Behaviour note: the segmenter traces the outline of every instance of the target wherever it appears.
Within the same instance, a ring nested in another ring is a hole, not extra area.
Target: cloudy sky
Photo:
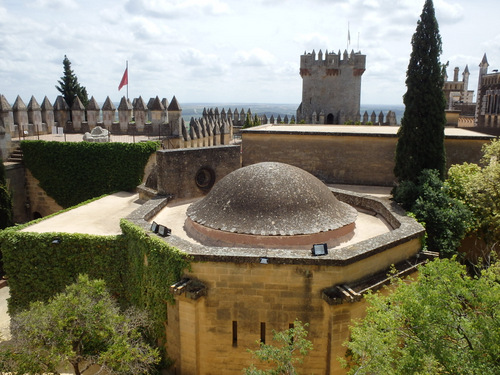
[[[12,105],[18,94],[27,103],[33,94],[40,104],[46,94],[52,102],[58,94],[55,86],[63,71],[62,60],[67,55],[80,82],[98,102],[103,102],[108,95],[115,102],[126,94],[126,89],[117,90],[128,59],[129,65],[129,97],[176,97],[181,103],[300,103],[302,82],[298,72],[300,54],[314,50],[342,51],[347,48],[348,24],[351,38],[350,49],[358,50],[367,55],[367,68],[362,80],[362,104],[402,104],[405,76],[411,49],[410,43],[425,0],[110,0],[0,0],[0,91]],[[486,52],[491,70],[500,67],[500,30],[498,26],[498,0],[433,0],[443,42],[442,62],[450,61],[449,76],[453,77],[453,67],[460,66],[460,76],[467,63],[471,72],[469,89],[477,90],[478,65]]]

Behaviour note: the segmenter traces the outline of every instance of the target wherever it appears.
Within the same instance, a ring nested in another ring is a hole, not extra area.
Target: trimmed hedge
[[[40,183],[40,187],[62,207],[70,207],[88,199],[117,191],[129,191],[134,189],[141,183],[145,167],[149,158],[159,147],[159,142],[120,143],[60,142],[34,141],[22,141],[21,146],[26,167]]]
[[[123,280],[127,264],[124,250],[125,246],[123,236],[96,236],[83,234],[23,232],[16,230],[6,229],[0,233],[0,244],[3,255],[4,269],[8,278],[11,297],[8,304],[10,313],[15,313],[28,308],[30,303],[36,301],[46,301],[55,294],[63,291],[66,286],[75,282],[79,274],[86,274],[93,279],[97,278],[105,280],[110,292],[122,302],[125,296]],[[60,240],[57,245],[52,242],[56,239]]]
[[[128,272],[124,280],[124,288],[128,293],[127,298],[132,305],[146,308],[154,321],[156,337],[163,340],[165,339],[164,323],[167,317],[167,303],[174,303],[174,297],[170,290],[170,286],[179,280],[185,270],[190,268],[190,257],[185,253],[170,245],[155,235],[147,232],[126,220],[122,219],[120,225],[125,239],[124,243],[127,248],[128,264]]]
[[[185,269],[189,268],[190,259],[188,255],[173,247],[162,240],[127,221],[122,219],[120,224],[123,234],[116,236],[102,236],[81,234],[21,232],[15,228],[0,231],[0,247],[4,257],[4,265],[8,278],[11,297],[8,302],[9,312],[14,314],[29,307],[30,303],[36,301],[46,301],[55,294],[61,292],[65,286],[75,282],[79,274],[87,274],[92,279],[104,279],[111,293],[115,296],[122,307],[133,305],[147,309],[154,321],[156,338],[165,341],[164,323],[167,315],[167,302],[174,303],[174,298],[170,291],[170,286],[180,279]],[[53,243],[53,239],[59,239],[59,244]]]

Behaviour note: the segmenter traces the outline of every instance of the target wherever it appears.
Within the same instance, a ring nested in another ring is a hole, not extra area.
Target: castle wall
[[[290,131],[285,127],[281,127],[282,131],[265,130],[266,128],[247,130],[243,132],[242,141],[242,162],[243,166],[265,161],[281,162],[293,165],[306,170],[327,183],[392,186],[396,180],[393,173],[395,152],[398,138],[395,131],[391,134],[361,133],[359,127],[353,126],[353,132],[340,133],[315,130],[309,131],[292,131],[297,128],[290,125]],[[472,137],[445,137],[445,144],[448,166],[465,162],[478,163],[482,155],[480,147],[492,137],[484,136]],[[308,129],[306,125],[299,129]]]
[[[27,206],[26,183],[25,170],[23,164],[13,163],[6,163],[5,166],[7,185],[11,194],[13,206],[13,219],[15,223],[23,223],[29,221],[31,218],[30,211],[30,207]]]
[[[54,199],[47,195],[47,193],[39,186],[39,182],[32,174],[28,169],[25,169],[26,173],[26,188],[29,199],[30,211],[30,219],[34,219],[33,214],[38,213],[40,217],[44,217],[59,211],[63,209]]]
[[[406,243],[364,259],[345,266],[289,264],[265,264],[245,262],[217,262],[213,261],[193,262],[190,275],[206,284],[207,294],[199,299],[193,300],[183,295],[177,297],[177,304],[168,306],[169,322],[167,326],[167,352],[175,361],[172,373],[183,374],[241,374],[242,369],[254,362],[246,349],[257,350],[256,341],[261,338],[261,326],[265,324],[265,343],[272,343],[272,330],[280,331],[286,329],[296,319],[309,323],[309,339],[313,342],[314,348],[300,367],[300,373],[315,374],[346,374],[336,357],[344,357],[345,349],[341,344],[348,338],[351,319],[361,317],[364,313],[364,302],[359,302],[330,305],[322,298],[322,290],[337,284],[348,283],[387,268],[392,264],[412,256],[420,250],[420,240],[416,238]],[[234,324],[236,324],[236,341],[235,336]]]
[[[158,174],[157,189],[159,194],[166,195],[173,195],[176,199],[200,197],[206,194],[214,184],[226,175],[235,170],[241,167],[240,145],[237,146],[222,146],[206,148],[196,148],[172,150],[161,150],[156,153]]]

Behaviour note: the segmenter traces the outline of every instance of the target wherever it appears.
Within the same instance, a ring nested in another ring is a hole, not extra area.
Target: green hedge
[[[152,233],[148,233],[122,218],[120,225],[126,241],[128,260],[128,272],[124,282],[124,288],[129,293],[127,297],[131,304],[147,309],[155,323],[155,331],[158,338],[164,339],[164,323],[167,316],[167,303],[174,303],[174,298],[169,288],[172,284],[179,281],[184,271],[190,267],[190,257],[185,253],[171,246]]]
[[[127,191],[132,190],[141,183],[145,167],[149,158],[159,147],[158,142],[124,143],[57,142],[35,141],[22,141],[21,145],[25,165],[40,183],[40,187],[62,207],[69,207],[91,198],[117,191]]]
[[[9,301],[9,312],[14,313],[29,307],[30,302],[39,301],[45,301],[55,294],[60,292],[68,285],[76,281],[78,274],[87,274],[92,278],[99,278],[105,280],[111,292],[121,300],[126,296],[123,284],[123,279],[127,264],[124,250],[125,246],[123,236],[97,236],[82,234],[21,232],[16,230],[6,229],[0,233],[0,245],[3,256],[4,268],[8,278],[11,297]],[[54,239],[59,239],[60,243],[54,244]]]
[[[0,231],[0,245],[4,258],[4,267],[8,277],[11,298],[8,303],[10,313],[15,313],[27,308],[31,302],[48,300],[53,295],[63,290],[65,286],[75,282],[79,274],[87,274],[91,278],[104,279],[109,289],[123,307],[133,305],[147,309],[154,321],[156,329],[156,338],[164,340],[165,336],[164,324],[167,314],[167,302],[174,303],[174,298],[170,291],[170,285],[179,280],[185,269],[189,267],[189,256],[160,239],[129,222],[123,219],[120,222],[123,234],[116,236],[101,236],[81,234],[21,232],[16,228]],[[53,243],[53,239],[59,239],[58,245]]]

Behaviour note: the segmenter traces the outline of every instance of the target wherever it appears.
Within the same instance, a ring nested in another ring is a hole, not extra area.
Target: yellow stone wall
[[[186,375],[197,374],[210,375],[228,374],[241,375],[241,371],[253,362],[247,349],[257,349],[256,341],[261,338],[261,323],[265,323],[267,344],[271,342],[273,329],[279,331],[286,329],[296,318],[309,324],[309,337],[315,347],[301,367],[304,374],[345,374],[336,357],[342,357],[346,350],[341,346],[348,336],[348,328],[352,319],[361,317],[364,313],[364,302],[350,303],[335,306],[331,306],[321,298],[323,289],[338,284],[349,283],[379,271],[388,269],[390,265],[413,256],[420,248],[420,239],[414,240],[345,266],[322,265],[318,257],[318,265],[211,262],[193,262],[190,276],[200,280],[207,286],[207,294],[195,301],[183,295],[178,296],[176,304],[168,307],[167,342],[167,351],[170,357],[175,360],[171,373]],[[233,322],[237,322],[237,343],[233,346]]]
[[[306,170],[327,183],[360,184],[373,185],[392,186],[395,181],[393,171],[396,146],[398,138],[389,136],[344,135],[324,134],[305,134],[295,133],[287,134],[270,132],[266,133],[256,133],[248,132],[243,134],[242,151],[243,166],[266,161],[272,161],[290,164]],[[481,146],[489,141],[482,139],[455,139],[446,137],[445,142],[448,168],[451,164],[459,164],[464,162],[478,163],[481,157]]]
[[[43,217],[50,215],[63,209],[54,199],[47,195],[47,193],[39,186],[39,182],[32,174],[27,168],[26,171],[26,184],[27,196],[29,197],[30,211],[32,215],[37,212]],[[33,220],[33,217],[29,218]]]

